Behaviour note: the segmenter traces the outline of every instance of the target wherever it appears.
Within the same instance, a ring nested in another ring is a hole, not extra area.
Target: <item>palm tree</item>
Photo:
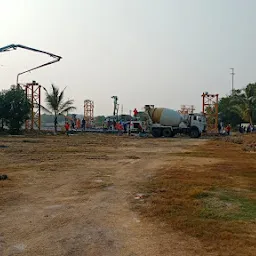
[[[256,108],[256,83],[252,84],[248,84],[245,89],[240,90],[236,90],[234,91],[232,96],[234,105],[234,109],[236,109],[236,111],[244,121],[250,122],[252,125],[253,119],[253,114]]]
[[[68,100],[64,102],[64,94],[65,88],[60,92],[58,87],[57,87],[52,84],[52,89],[50,93],[44,88],[44,89],[46,92],[46,98],[45,100],[48,108],[41,106],[44,111],[54,115],[54,126],[55,134],[57,131],[57,116],[63,114],[68,111],[76,109],[73,105],[74,101],[75,100]]]

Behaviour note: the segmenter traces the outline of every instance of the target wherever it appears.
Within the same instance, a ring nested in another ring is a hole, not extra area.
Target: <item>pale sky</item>
[[[201,111],[201,92],[218,93],[224,97],[231,89],[231,78],[229,68],[235,67],[235,87],[240,88],[251,82],[256,82],[255,70],[256,48],[256,23],[255,19],[256,5],[256,0],[70,0],[0,0],[0,47],[13,43],[20,44],[47,51],[64,57],[59,63],[42,68],[20,77],[20,82],[24,83],[35,80],[48,89],[52,83],[61,88],[67,86],[66,93],[66,98],[75,99],[76,113],[83,113],[83,101],[88,98],[95,101],[95,115],[102,114],[112,114],[113,104],[111,96],[117,94],[126,113],[135,108],[141,110],[145,104],[179,109],[181,104],[195,104],[197,112]],[[0,89],[7,89],[10,85],[15,83],[17,73],[52,59],[46,56],[19,49],[8,53],[0,53]]]

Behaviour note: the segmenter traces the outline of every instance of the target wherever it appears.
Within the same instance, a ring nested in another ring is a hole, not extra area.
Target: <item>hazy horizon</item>
[[[72,1],[62,0],[49,1],[13,0],[6,1],[0,0],[1,7],[0,24],[0,48],[12,43],[21,44],[42,50],[48,51],[63,57],[60,62],[20,76],[20,83],[26,83],[35,80],[49,90],[52,82],[61,89],[67,86],[65,98],[74,99],[78,114],[83,114],[83,101],[88,98],[95,102],[95,115],[111,115],[113,111],[113,102],[110,96],[117,95],[120,103],[127,114],[136,107],[140,111],[145,104],[179,109],[181,105],[195,105],[197,113],[201,111],[201,94],[206,91],[224,96],[230,92],[231,88],[230,67],[235,68],[235,88],[240,88],[256,80],[254,73],[255,67],[253,62],[256,56],[255,49],[256,33],[254,15],[256,8],[256,1],[252,0],[132,0],[76,0]],[[50,57],[19,49],[18,50],[0,54],[0,90],[5,89],[16,82],[16,75],[20,72],[49,60]]]

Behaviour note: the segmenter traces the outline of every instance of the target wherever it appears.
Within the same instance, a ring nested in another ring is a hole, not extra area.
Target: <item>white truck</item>
[[[176,111],[172,109],[164,108],[155,108],[154,105],[145,105],[145,112],[147,113],[149,120],[149,126],[151,134],[155,137],[172,137],[178,134],[186,134],[193,138],[199,138],[206,129],[206,117],[202,114],[195,114],[183,115]]]

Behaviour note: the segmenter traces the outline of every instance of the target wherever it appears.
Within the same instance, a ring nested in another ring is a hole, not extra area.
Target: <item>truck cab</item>
[[[187,134],[192,138],[197,138],[201,136],[202,132],[204,132],[206,129],[206,120],[205,115],[193,113],[195,114],[191,114],[183,115],[183,122],[180,123],[179,127],[181,131],[181,133]]]
[[[200,132],[201,133],[206,131],[206,117],[202,114],[190,114],[189,117],[189,126],[192,127],[197,127]]]

